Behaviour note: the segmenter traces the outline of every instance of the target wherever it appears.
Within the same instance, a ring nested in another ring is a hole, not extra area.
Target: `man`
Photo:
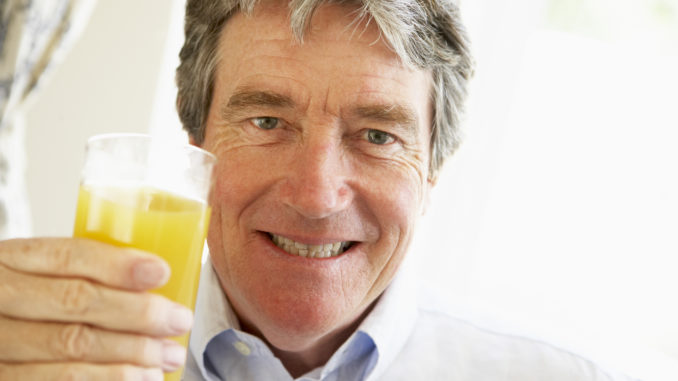
[[[192,141],[217,155],[216,183],[211,196],[212,217],[208,238],[211,262],[204,270],[184,378],[191,380],[354,380],[371,379],[537,380],[612,379],[589,361],[541,342],[494,333],[448,316],[426,304],[418,304],[412,285],[400,268],[439,168],[455,146],[458,115],[472,69],[466,41],[455,6],[447,2],[412,1],[351,3],[188,0],[186,18],[186,40],[178,70],[179,112]],[[170,371],[181,365],[186,353],[164,337],[184,333],[192,322],[187,310],[145,291],[165,282],[169,274],[166,265],[150,254],[117,249],[91,241],[60,239],[38,239],[3,242],[0,251],[1,379],[160,379],[160,369]]]
[[[297,34],[290,28],[288,3],[268,2],[254,5],[249,15],[236,11],[222,27],[217,23],[228,11],[226,1],[210,7],[196,2],[187,5],[187,43],[182,52],[183,63],[178,72],[180,113],[194,140],[219,158],[209,239],[212,262],[219,281],[243,331],[263,339],[285,368],[259,364],[262,379],[278,379],[286,370],[295,378],[322,366],[355,331],[394,276],[411,240],[415,222],[422,211],[432,179],[430,147],[431,126],[433,118],[432,73],[398,57],[380,36],[379,23],[410,21],[411,14],[372,20],[356,5],[300,6],[292,20]],[[265,348],[248,335],[237,334],[209,344],[205,361],[202,352],[193,353],[207,378],[211,372],[232,380],[236,363],[221,370],[220,357],[228,349],[216,349],[232,342],[250,342],[256,348]],[[336,367],[341,379],[355,379],[367,373],[374,354],[361,358],[352,372]],[[215,70],[199,65],[199,53],[216,49]],[[210,107],[205,118],[183,100],[198,97]],[[196,94],[210,73],[214,73],[210,95]],[[424,18],[426,9],[407,10]],[[469,66],[452,75],[468,76]],[[466,57],[449,50],[450,56],[468,61]],[[220,31],[211,36],[202,30]],[[360,345],[374,346],[369,339]],[[426,32],[412,29],[411,34]],[[214,371],[204,371],[208,364]]]

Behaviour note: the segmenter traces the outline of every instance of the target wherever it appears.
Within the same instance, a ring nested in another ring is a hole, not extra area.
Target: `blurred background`
[[[463,0],[462,11],[472,39],[477,68],[466,116],[464,145],[445,167],[427,214],[423,219],[412,256],[422,274],[456,304],[496,315],[582,349],[630,373],[650,379],[678,380],[678,99],[678,0]],[[174,109],[174,71],[182,38],[183,0],[98,0],[89,22],[62,63],[55,68],[25,111],[26,169],[33,235],[71,235],[80,171],[87,137],[96,133],[125,131],[154,132],[183,138]]]

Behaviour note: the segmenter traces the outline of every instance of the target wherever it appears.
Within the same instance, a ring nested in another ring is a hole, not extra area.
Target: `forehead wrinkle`
[[[406,87],[407,83],[400,79],[399,77],[395,76],[388,76],[376,74],[362,74],[361,77],[365,79],[374,79],[383,80],[383,79],[391,81],[396,83],[401,86]]]
[[[354,80],[361,84],[361,92],[377,92],[381,91],[391,95],[395,89],[390,87],[394,84],[400,87],[407,88],[410,84],[395,73],[392,73],[387,70],[375,70],[376,73],[365,72],[351,73],[345,73],[343,81]],[[382,81],[391,82],[389,84]],[[398,91],[402,91],[400,88]]]
[[[272,76],[285,77],[284,73],[289,77],[294,77],[296,73],[292,73],[288,70],[284,71],[281,70],[285,67],[281,63],[289,63],[293,64],[296,70],[303,68],[305,71],[310,72],[311,68],[304,59],[297,58],[284,55],[260,54],[255,56],[245,57],[238,63],[238,67],[257,68],[262,71],[260,74]]]
[[[281,48],[284,46],[289,46],[291,37],[279,37],[281,38],[269,37],[268,36],[263,38],[253,38],[249,40],[253,43],[256,43],[260,45],[274,45]]]

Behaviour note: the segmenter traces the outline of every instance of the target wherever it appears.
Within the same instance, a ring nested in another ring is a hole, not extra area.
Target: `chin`
[[[307,353],[321,350],[323,348],[338,348],[355,330],[359,321],[358,317],[352,321],[341,324],[321,324],[315,325],[285,324],[280,320],[276,321],[276,325],[265,326],[265,330],[261,331],[261,336],[274,348],[274,352],[281,351],[293,353]]]
[[[274,300],[266,300],[254,309],[258,312],[253,314],[246,324],[256,332],[261,334],[270,344],[281,350],[295,352],[302,351],[324,341],[325,337],[330,336],[351,326],[353,322],[357,321],[362,311],[355,312],[348,306],[342,304],[338,305],[333,302],[308,300],[290,300],[283,297]],[[332,301],[342,300],[333,296]]]

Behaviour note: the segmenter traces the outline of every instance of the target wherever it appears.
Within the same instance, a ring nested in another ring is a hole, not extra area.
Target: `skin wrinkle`
[[[284,39],[275,39],[271,40],[253,40],[248,43],[252,44],[269,45],[279,53],[279,55],[262,55],[257,58],[271,58],[277,60],[290,60],[301,66],[307,67],[304,60],[295,60],[288,57],[283,57],[280,55],[285,54],[294,49],[298,49],[301,45],[295,44],[290,46]],[[349,54],[337,57],[328,53],[329,54],[316,54],[316,57],[323,58],[333,58],[335,61],[340,60],[346,61],[364,58],[360,55]],[[401,69],[401,64],[399,61],[393,62],[393,60],[387,58],[379,61],[379,65]],[[346,43],[339,40],[339,38],[334,39],[316,39],[320,43],[327,43],[335,46],[342,45],[346,45]],[[374,45],[380,42],[380,37],[379,39],[369,44]],[[248,61],[240,61],[244,63]],[[285,45],[285,48],[280,47]],[[394,80],[398,80],[396,77]]]
[[[296,59],[292,59],[287,57],[282,57],[285,53],[283,50],[276,55],[271,54],[265,55],[261,55],[254,58],[247,59],[242,61],[243,64],[252,63],[248,61],[258,60],[259,61],[263,60],[267,60],[273,65],[279,64],[279,63],[284,61],[291,62],[299,68],[303,68],[307,69],[309,68],[304,61]]]
[[[329,58],[337,62],[340,60],[346,61],[359,60],[363,58],[359,55],[353,55],[349,54],[339,57],[333,56],[330,52],[326,54],[315,54],[314,57],[321,58]],[[257,58],[272,58],[278,60],[284,60],[294,62],[299,65],[303,66],[308,67],[303,60],[298,60],[287,57],[283,57],[280,55],[262,55]],[[397,63],[394,63],[388,60],[385,59],[376,61],[381,65],[386,67],[393,68],[401,69],[401,65]],[[339,46],[342,44],[332,40],[328,40],[327,43],[334,44],[335,46]],[[287,54],[290,49],[280,49],[279,54]],[[369,77],[379,77],[379,75],[366,75]],[[397,81],[397,78],[392,79]]]
[[[370,75],[362,74],[358,80],[363,81],[370,78],[377,79],[384,79],[383,76],[375,75]],[[368,94],[373,93],[379,94],[382,90],[376,89],[377,90],[364,91],[360,93]],[[404,85],[402,81],[397,78],[388,78],[388,80],[394,81],[401,85]],[[278,56],[261,56],[256,59],[263,58],[274,58],[278,59]],[[399,66],[388,63],[387,66],[396,68]],[[302,65],[304,64],[298,60],[289,60]],[[306,87],[302,81],[296,81],[301,85],[299,86]],[[361,56],[351,56],[354,58],[358,58]],[[240,82],[249,80],[249,78],[245,78],[244,80]],[[285,77],[280,77],[285,79],[289,80],[289,78]],[[347,78],[353,78],[350,74]],[[380,64],[384,64],[384,62],[379,61]],[[279,69],[277,65],[275,69]],[[307,101],[302,103],[307,104]],[[329,88],[327,93],[329,95]],[[254,61],[254,58],[250,60]],[[282,60],[287,60],[283,58]]]
[[[417,155],[411,160],[404,161],[402,162],[408,165],[412,168],[416,170],[423,179],[423,175],[420,166],[418,169],[417,162],[421,162],[422,160],[423,154],[422,156],[421,152],[417,152]],[[228,140],[225,136],[223,140]],[[231,147],[232,150],[236,147]]]
[[[367,78],[371,78],[378,79],[383,78],[378,75],[363,75],[363,77]],[[391,80],[398,83],[399,85],[404,86],[405,86],[405,83],[401,81],[400,81],[396,78],[390,78],[390,80]],[[377,91],[379,90],[375,90],[373,91]]]
[[[290,97],[279,93],[250,90],[247,86],[236,90],[229,100],[227,106],[221,111],[222,119],[229,119],[233,116],[246,115],[248,109],[264,108],[294,108],[296,104]],[[348,114],[353,116],[358,119],[363,119],[369,121],[373,121],[379,125],[381,123],[388,125],[401,126],[403,133],[407,133],[407,138],[404,142],[410,141],[414,138],[410,135],[416,130],[416,120],[415,113],[409,107],[396,104],[387,105],[381,104],[373,105],[360,105],[353,108]]]
[[[327,7],[326,19],[302,45],[280,49],[272,44],[251,45],[238,37],[249,34],[261,37],[260,23],[275,25],[278,15],[263,14],[249,18],[234,16],[222,33],[223,47],[237,50],[234,55],[222,54],[206,131],[204,148],[218,155],[217,179],[211,202],[214,212],[208,237],[212,260],[221,284],[245,329],[267,341],[293,375],[321,364],[351,334],[394,275],[410,243],[414,224],[422,210],[427,184],[430,113],[429,90],[430,74],[396,65],[397,57],[383,44],[369,46],[377,30],[371,26],[361,39],[327,46],[336,29],[345,27],[335,20],[348,8],[335,5]],[[358,242],[345,256],[315,260],[291,256],[276,248],[264,232],[290,237],[303,243],[313,240]],[[395,142],[380,146],[367,140],[365,132],[372,128],[398,136]],[[288,99],[255,96],[230,102],[236,92],[244,89],[282,94]],[[280,125],[270,130],[258,129],[251,121],[252,117],[278,117]],[[270,59],[272,51],[294,59]],[[335,59],[350,51],[353,59]],[[281,23],[280,28],[289,32],[286,22]],[[236,113],[228,103],[239,105]],[[304,60],[304,68],[294,64]]]
[[[388,108],[389,106],[382,105],[380,106],[358,106],[355,114],[361,114],[374,115],[376,119],[383,119],[387,121],[391,121],[397,125],[411,124],[414,117],[412,116],[413,112],[407,107],[396,105],[390,106],[396,112],[394,116],[389,116],[388,110],[378,110],[377,107]],[[270,105],[274,107],[293,107],[294,103],[290,96],[272,93],[269,100],[259,99],[249,99],[249,103],[255,106],[259,105],[264,106]],[[239,115],[239,109],[245,110],[247,105],[240,100],[236,100],[237,108],[233,98],[239,98],[246,94],[239,94],[252,86],[239,86],[243,89],[236,91],[229,101],[227,107],[221,113],[223,118],[227,119],[229,115]]]
[[[398,56],[398,61],[409,67],[422,68],[433,68],[435,77],[433,102],[436,112],[431,147],[433,154],[429,175],[434,179],[443,163],[456,149],[459,143],[459,114],[467,94],[467,83],[473,75],[474,66],[465,29],[460,23],[457,5],[432,2],[356,2],[357,7],[341,19],[349,22],[334,33],[333,37],[345,32],[352,25],[363,27],[358,40],[370,30],[370,23],[376,27],[384,45]],[[205,7],[198,1],[187,6],[187,41],[196,40],[195,44],[185,44],[181,54],[185,58],[178,70],[179,98],[191,99],[195,97],[209,101],[212,95],[204,93],[212,90],[213,86],[193,86],[192,77],[200,78],[198,84],[204,84],[215,72],[205,61],[217,63],[209,54],[198,54],[204,48],[208,52],[214,50],[219,58],[223,54],[211,44],[219,39],[220,27],[204,33],[197,21],[204,17],[210,19],[220,7]],[[288,45],[300,45],[314,25],[312,18],[317,19],[320,2],[312,1],[297,1],[291,9],[274,2],[265,2],[265,8],[274,9],[270,13],[256,7],[257,1],[240,2],[244,12],[253,17],[267,18],[266,22],[259,25],[259,30],[282,31],[280,21],[292,28],[294,37],[288,41]],[[198,143],[202,142],[204,134],[204,124],[209,108],[197,109],[201,102],[183,102],[180,111],[181,118],[187,128],[195,132]],[[230,17],[237,13],[238,2],[224,2],[224,14],[230,23]],[[282,21],[270,16],[278,12],[284,12],[288,15]],[[238,40],[256,37],[260,34],[240,34]],[[271,34],[271,38],[281,39],[286,33]],[[328,24],[331,19],[324,20],[320,25]],[[210,38],[198,40],[204,34]],[[355,32],[349,37],[354,38]]]
[[[239,135],[239,129],[227,127],[225,127],[229,133],[223,135],[217,140],[215,144],[220,149],[214,152],[219,156],[221,155],[226,151],[231,151],[232,155],[239,149],[245,149],[255,143],[249,142],[243,136]],[[355,228],[362,231],[370,231],[369,227],[362,225],[362,219],[361,224]],[[339,228],[328,228],[324,230],[334,230]],[[312,229],[312,227],[306,226],[305,229]],[[369,233],[368,236],[373,234]],[[340,226],[340,223],[336,224]]]

